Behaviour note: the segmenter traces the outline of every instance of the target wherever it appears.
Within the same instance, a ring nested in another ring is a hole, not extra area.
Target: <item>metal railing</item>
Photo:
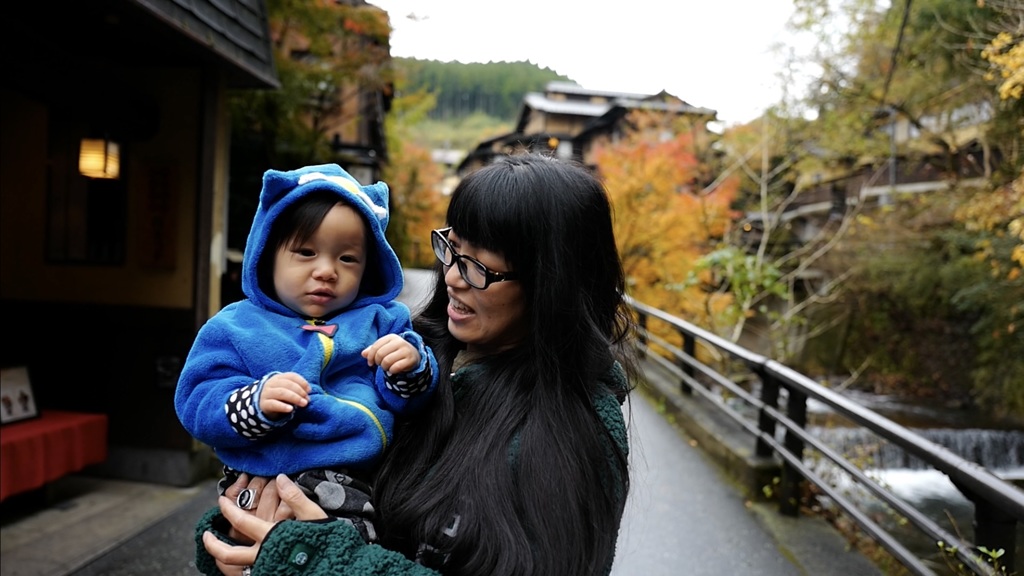
[[[679,378],[680,392],[686,395],[700,394],[752,435],[758,457],[782,459],[778,493],[781,513],[797,517],[802,482],[811,482],[867,534],[913,574],[936,575],[927,563],[816,472],[808,462],[806,450],[810,449],[844,471],[851,479],[905,518],[918,531],[943,545],[965,568],[976,574],[997,574],[977,548],[1004,551],[997,564],[1008,574],[1014,573],[1017,522],[1024,522],[1024,491],[977,464],[960,457],[949,450],[819,384],[800,373],[658,309],[630,299],[629,304],[636,313],[641,332],[640,340],[649,360]],[[819,401],[838,414],[945,474],[975,507],[973,544],[950,532],[887,489],[844,456],[807,430],[807,399]],[[760,393],[756,396],[734,380],[696,358],[698,344],[716,355],[742,365],[760,380]],[[727,403],[713,385],[722,387],[758,414],[755,419]],[[670,342],[650,330],[652,322],[662,322],[660,333],[678,334],[680,342]],[[779,402],[785,399],[785,411],[779,410]],[[653,343],[663,354],[650,351]]]

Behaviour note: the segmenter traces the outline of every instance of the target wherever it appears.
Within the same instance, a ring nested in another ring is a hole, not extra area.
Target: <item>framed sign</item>
[[[27,367],[0,368],[0,425],[38,417],[39,413],[31,383],[29,379]]]

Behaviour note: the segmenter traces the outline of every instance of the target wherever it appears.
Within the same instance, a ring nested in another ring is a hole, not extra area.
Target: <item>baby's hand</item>
[[[415,346],[396,334],[387,334],[362,351],[362,356],[366,358],[369,366],[377,365],[392,374],[409,372],[419,366],[421,356]]]
[[[271,420],[275,420],[284,415],[293,412],[296,407],[304,407],[308,404],[311,388],[307,381],[300,375],[295,372],[276,374],[265,382],[260,395],[259,406],[264,415]]]

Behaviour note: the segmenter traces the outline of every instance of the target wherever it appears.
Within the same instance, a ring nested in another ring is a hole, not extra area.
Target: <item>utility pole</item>
[[[896,176],[896,116],[894,107],[887,105],[889,124],[890,150],[888,166],[889,178],[889,189],[887,193],[881,195],[879,199],[879,204],[884,206],[890,204],[892,198],[895,194],[897,181]]]

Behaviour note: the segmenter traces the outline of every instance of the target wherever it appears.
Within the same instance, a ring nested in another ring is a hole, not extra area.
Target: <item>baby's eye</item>
[[[340,258],[340,262],[341,261],[345,263],[357,263],[358,259],[354,256],[350,255],[345,255]]]
[[[312,249],[306,248],[298,248],[293,251],[297,254],[304,257],[311,257],[315,255],[315,253]]]

